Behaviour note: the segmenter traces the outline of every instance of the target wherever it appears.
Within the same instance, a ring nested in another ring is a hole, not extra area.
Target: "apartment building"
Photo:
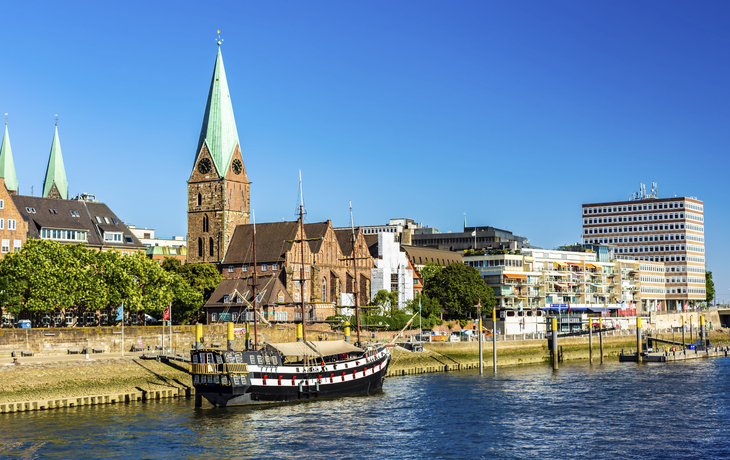
[[[640,191],[625,201],[586,204],[582,205],[582,237],[584,243],[610,245],[614,258],[641,261],[641,277],[644,282],[642,296],[644,309],[679,310],[705,300],[705,259],[703,202],[693,197],[658,198],[656,183],[650,193],[646,193],[643,184]]]

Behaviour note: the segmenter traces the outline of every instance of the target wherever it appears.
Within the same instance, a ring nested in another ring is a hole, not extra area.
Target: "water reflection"
[[[376,395],[261,408],[195,409],[191,400],[87,407],[0,415],[0,458],[71,458],[154,459],[299,458],[399,458],[588,458],[686,458],[690,457],[725,458],[730,454],[725,417],[730,406],[724,387],[730,376],[730,360],[720,359],[660,365],[608,364],[568,364],[555,373],[548,367],[536,366],[501,369],[497,376],[472,372],[410,376],[387,380],[385,391]]]

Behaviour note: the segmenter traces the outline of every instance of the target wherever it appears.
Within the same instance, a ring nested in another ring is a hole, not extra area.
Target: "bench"
[[[92,347],[92,353],[102,353],[106,350],[102,347]]]
[[[77,354],[81,353],[81,349],[77,347],[75,348],[69,348],[68,350],[68,354]]]
[[[34,354],[35,353],[31,350],[16,350],[12,352],[12,357],[25,356],[33,356]]]

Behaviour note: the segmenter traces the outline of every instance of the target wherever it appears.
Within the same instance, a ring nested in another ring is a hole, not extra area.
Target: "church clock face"
[[[232,168],[233,172],[237,175],[241,173],[242,169],[242,164],[241,160],[237,159],[234,159],[232,163]]]
[[[210,172],[211,170],[211,161],[207,158],[202,158],[198,163],[198,171],[202,174],[206,174]]]

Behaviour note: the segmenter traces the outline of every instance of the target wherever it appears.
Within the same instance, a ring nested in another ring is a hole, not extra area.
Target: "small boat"
[[[196,392],[196,405],[201,406],[203,397],[215,407],[287,402],[355,395],[365,395],[381,389],[390,361],[390,350],[384,345],[376,345],[360,348],[344,341],[327,341],[310,342],[268,343],[259,351],[232,351],[217,349],[192,350],[190,371]]]

